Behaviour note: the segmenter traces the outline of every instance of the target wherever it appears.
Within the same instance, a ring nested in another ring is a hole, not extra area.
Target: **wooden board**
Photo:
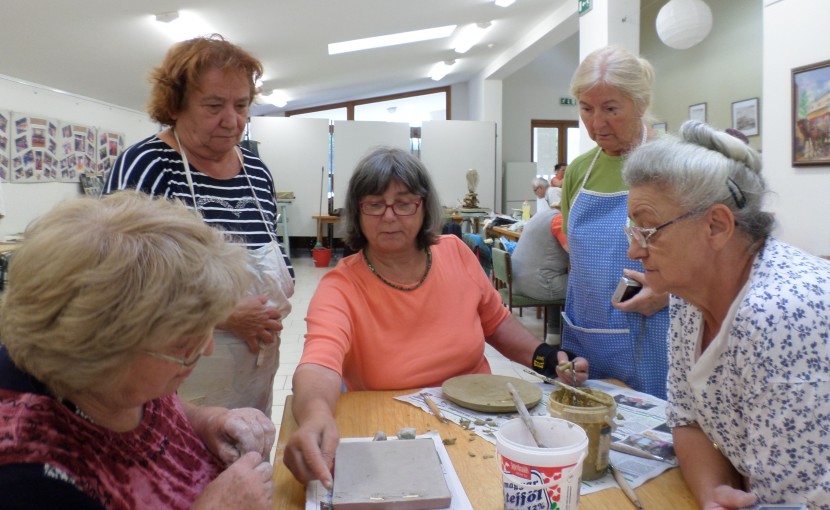
[[[517,412],[516,407],[506,386],[509,381],[514,386],[527,408],[532,408],[542,400],[542,392],[536,385],[520,379],[506,376],[487,374],[471,374],[451,378],[444,382],[442,389],[444,397],[462,407],[482,412],[500,413],[505,412]]]

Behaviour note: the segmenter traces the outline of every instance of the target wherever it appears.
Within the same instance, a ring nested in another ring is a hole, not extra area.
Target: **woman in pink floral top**
[[[9,270],[9,286],[0,305],[0,491],[3,509],[159,509],[271,509],[272,470],[267,461],[276,431],[272,423],[257,409],[204,408],[182,403],[175,392],[202,355],[210,355],[213,347],[212,328],[229,314],[248,283],[244,249],[226,243],[223,236],[181,205],[126,191],[98,200],[85,198],[61,203],[27,228],[23,245],[15,252]]]

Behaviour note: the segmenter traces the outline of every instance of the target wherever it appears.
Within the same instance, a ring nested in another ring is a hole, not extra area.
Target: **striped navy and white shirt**
[[[188,184],[181,155],[155,135],[133,145],[120,154],[107,177],[103,193],[110,193],[124,189],[135,189],[156,197],[181,200],[190,208],[198,211],[207,224],[232,234],[236,240],[249,249],[255,249],[267,244],[272,240],[272,233],[276,233],[277,208],[272,175],[263,162],[249,150],[239,147],[242,152],[244,166],[252,185],[242,172],[230,179],[220,180],[206,175],[190,164],[195,200]],[[295,273],[288,257],[283,253],[285,262],[293,278]],[[254,199],[258,201],[265,218],[265,224]]]

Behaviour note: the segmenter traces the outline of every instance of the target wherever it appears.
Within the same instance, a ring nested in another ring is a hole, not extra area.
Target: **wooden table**
[[[325,223],[328,228],[327,234],[328,242],[328,248],[333,248],[333,226],[341,220],[341,216],[319,215],[314,215],[311,217],[317,221],[317,241],[322,243],[322,227]]]
[[[492,237],[497,238],[502,236],[506,237],[510,240],[514,241],[518,241],[520,237],[521,232],[514,231],[504,227],[497,226],[493,227],[488,227],[487,232],[488,237]]]
[[[453,423],[442,424],[433,416],[412,405],[395,400],[394,396],[412,393],[413,389],[402,391],[365,391],[343,393],[339,398],[335,417],[342,437],[370,437],[380,430],[391,436],[403,427],[416,427],[418,435],[434,429],[440,432],[442,438],[457,438],[457,443],[446,447],[454,467],[475,510],[503,510],[503,498],[501,472],[495,457],[495,445],[477,436],[470,442],[470,432]],[[305,487],[297,482],[282,462],[287,440],[298,429],[291,410],[292,395],[286,401],[276,451],[274,475],[275,492],[273,508],[283,510],[304,509]],[[671,469],[635,490],[640,500],[646,510],[697,510],[697,503],[687,487],[678,469]],[[636,508],[617,487],[580,497],[580,510],[626,510]],[[485,455],[494,457],[484,459]]]

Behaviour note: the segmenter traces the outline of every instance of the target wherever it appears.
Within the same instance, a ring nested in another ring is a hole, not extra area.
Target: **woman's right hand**
[[[274,333],[281,331],[283,327],[279,310],[275,307],[268,305],[268,295],[256,295],[243,298],[237,305],[229,317],[217,326],[217,328],[231,333],[246,342],[251,352],[255,354],[260,351],[260,343],[271,344],[276,340]]]
[[[272,510],[273,484],[272,477],[273,469],[269,462],[256,452],[249,452],[241,457],[224,471],[214,480],[206,486],[205,490],[193,505],[192,510],[225,510],[229,509],[250,510]]]
[[[305,420],[296,432],[292,435],[287,444],[283,459],[285,464],[299,482],[305,484],[312,480],[318,480],[329,489],[332,487],[332,472],[335,454],[339,441],[339,431],[333,417],[322,414]]]

